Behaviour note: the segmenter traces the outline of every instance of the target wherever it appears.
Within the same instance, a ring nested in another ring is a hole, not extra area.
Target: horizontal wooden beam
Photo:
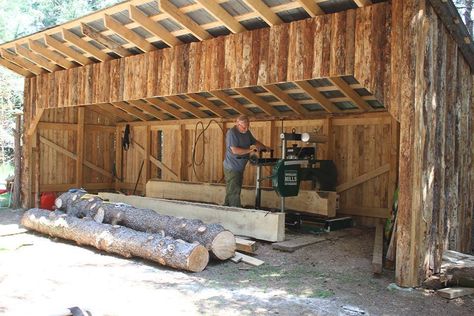
[[[81,23],[81,29],[83,34],[96,41],[100,44],[109,49],[113,52],[122,57],[126,57],[131,55],[132,53],[126,49],[122,47],[119,43],[117,43],[108,37],[102,34],[94,29],[88,25],[84,23]]]
[[[122,110],[117,108],[110,104],[96,104],[98,105],[93,105],[93,107],[98,107],[122,119],[128,122],[130,122],[135,120],[137,119],[133,116]]]
[[[229,114],[224,110],[216,105],[206,98],[198,94],[188,94],[187,96],[194,100],[217,115],[217,116],[224,117],[229,116]]]
[[[148,121],[148,118],[145,113],[139,110],[133,106],[124,102],[112,102],[111,104],[116,107],[128,113],[133,116],[134,116],[143,121]]]
[[[250,116],[254,115],[254,113],[238,102],[227,94],[225,92],[216,90],[217,91],[210,91],[210,93],[229,106],[241,114],[247,115]]]
[[[107,14],[104,14],[104,18],[105,26],[113,31],[126,40],[132,43],[145,52],[147,52],[157,49],[145,39],[136,33],[126,27],[111,16]]]
[[[73,131],[77,131],[77,124],[71,123],[65,123],[45,122],[39,122],[38,124],[38,128],[41,129],[64,130]],[[115,133],[116,127],[114,126],[103,125],[91,124],[85,124],[86,132],[92,131],[96,132]]]
[[[325,14],[325,13],[320,7],[314,0],[297,0],[297,2],[299,2],[305,11],[312,17]]]
[[[368,111],[372,110],[372,107],[355,91],[351,88],[349,84],[340,77],[332,77],[331,76],[330,81],[346,95],[360,110],[364,111]]]
[[[263,20],[270,26],[278,25],[284,22],[261,0],[243,0],[245,4],[258,13]]]
[[[45,43],[49,46],[69,57],[78,63],[82,65],[87,65],[93,63],[93,61],[69,47],[63,43],[60,42],[51,36],[45,34],[44,37]]]
[[[36,75],[47,72],[45,70],[37,66],[33,63],[27,59],[26,59],[21,56],[12,53],[4,49],[0,49],[0,54],[3,58],[8,60],[12,63],[14,63],[23,68]]]
[[[295,83],[315,101],[320,104],[322,108],[324,108],[327,112],[332,113],[337,113],[342,111],[332,102],[328,99],[316,88],[312,86],[309,82],[305,81],[300,81]]]
[[[230,31],[234,33],[238,33],[246,31],[245,27],[241,24],[225,10],[214,0],[196,0],[196,2],[200,4],[207,11],[213,16],[224,24]]]
[[[178,96],[168,96],[167,99],[168,99],[177,105],[199,118],[205,118],[209,116],[200,109],[191,104],[187,101]]]
[[[302,115],[308,115],[309,113],[302,105],[292,98],[285,92],[283,91],[275,85],[265,85],[264,87],[275,96],[285,103],[288,107],[296,113]]]
[[[97,59],[101,61],[107,61],[113,59],[113,58],[106,53],[99,49],[94,46],[85,40],[76,35],[70,31],[66,29],[62,29],[62,32],[64,40],[76,46],[85,52],[89,53],[92,56]]]
[[[29,45],[30,49],[41,55],[49,60],[54,63],[64,68],[71,68],[75,66],[76,64],[68,60],[55,52],[52,51],[47,48],[38,42],[33,40],[29,40]]]
[[[155,98],[149,98],[151,99],[146,99],[146,101],[156,106],[162,110],[163,111],[167,112],[172,115],[178,119],[185,119],[186,115],[182,112],[175,108],[165,102]]]
[[[0,57],[0,65],[4,66],[5,67],[19,75],[26,77],[31,77],[35,75],[35,74],[13,63],[5,59]]]
[[[39,66],[51,72],[59,70],[63,69],[62,68],[55,64],[42,57],[38,54],[22,46],[18,45],[16,45],[16,50],[17,54],[21,55]]]
[[[235,88],[234,90],[236,91],[262,110],[269,115],[274,116],[278,116],[280,113],[274,108],[264,100],[249,89],[247,88]]]
[[[167,118],[167,116],[162,112],[152,106],[152,105],[141,100],[130,100],[129,103],[134,106],[135,106],[144,112],[152,116],[157,119],[162,120],[168,119]]]

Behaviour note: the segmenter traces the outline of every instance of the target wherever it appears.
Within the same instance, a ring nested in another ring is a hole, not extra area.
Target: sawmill
[[[21,223],[29,228],[128,257],[140,256],[174,268],[197,272],[204,270],[210,258],[229,259],[234,257],[236,235],[268,243],[284,242],[287,231],[326,232],[357,226],[375,228],[373,270],[380,274],[383,260],[393,262],[396,284],[403,287],[417,286],[440,270],[444,250],[467,252],[471,249],[474,205],[473,143],[474,125],[473,89],[474,45],[451,0],[128,0],[40,32],[0,44],[0,65],[24,77],[24,109],[22,120],[21,196],[23,207],[29,209]],[[241,206],[226,205],[226,158],[229,134],[243,116],[257,147],[235,156],[245,165],[239,190]],[[80,225],[87,236],[131,236],[121,244],[77,238]],[[42,195],[53,192],[56,212],[40,210]],[[389,239],[382,236],[387,220],[391,223]],[[60,222],[76,228],[75,233],[63,230]]]

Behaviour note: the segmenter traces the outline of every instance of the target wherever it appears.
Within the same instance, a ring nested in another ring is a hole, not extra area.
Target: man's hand
[[[258,150],[257,146],[255,145],[251,145],[249,149],[250,151],[250,153],[255,152],[259,151]]]

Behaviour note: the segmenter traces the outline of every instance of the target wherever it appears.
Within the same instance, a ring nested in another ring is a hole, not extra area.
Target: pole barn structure
[[[147,183],[152,177],[177,182],[219,182],[223,176],[222,163],[225,151],[225,137],[222,131],[232,126],[236,116],[243,114],[250,116],[255,137],[278,151],[279,133],[294,129],[326,134],[329,140],[319,148],[318,158],[333,160],[338,172],[339,213],[360,217],[361,222],[369,223],[389,217],[395,190],[399,187],[396,252],[396,282],[402,286],[417,286],[427,277],[440,271],[442,252],[447,249],[466,252],[470,249],[474,198],[473,149],[473,88],[474,45],[452,1],[439,0],[158,0],[130,0],[49,29],[0,45],[0,64],[25,77],[24,108],[24,154],[22,162],[22,194],[24,207],[37,204],[41,191],[63,192],[72,187],[83,187],[90,190],[135,190],[143,194]],[[130,127],[131,142],[129,150],[123,151],[121,142],[127,123]],[[247,186],[255,183],[254,170],[248,167],[243,180]],[[210,123],[204,139],[199,139],[200,128]]]

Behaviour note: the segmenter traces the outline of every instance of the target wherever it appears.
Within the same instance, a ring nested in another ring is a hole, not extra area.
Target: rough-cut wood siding
[[[400,161],[400,191],[398,221],[397,263],[396,274],[398,284],[405,286],[415,286],[420,284],[427,275],[439,272],[442,252],[447,248],[462,251],[468,251],[472,219],[472,194],[468,193],[472,188],[472,152],[473,118],[471,94],[472,90],[472,78],[469,67],[460,53],[456,44],[449,35],[446,28],[426,1],[406,1],[393,3],[393,16],[403,16],[403,19],[394,20],[393,28],[398,39],[402,38],[402,45],[397,48],[402,49],[404,61],[398,64],[399,74],[394,74],[392,84],[400,88],[392,90],[392,97],[396,97],[399,102],[398,112],[401,120]],[[394,91],[400,91],[400,95],[396,96]]]
[[[353,75],[388,107],[390,102],[387,98],[390,86],[387,82],[390,71],[387,61],[390,57],[390,6],[385,3],[313,18],[251,31],[154,51],[147,53],[38,76],[26,80],[37,92],[37,105],[45,108],[84,105],[144,98],[267,84],[333,76]]]

